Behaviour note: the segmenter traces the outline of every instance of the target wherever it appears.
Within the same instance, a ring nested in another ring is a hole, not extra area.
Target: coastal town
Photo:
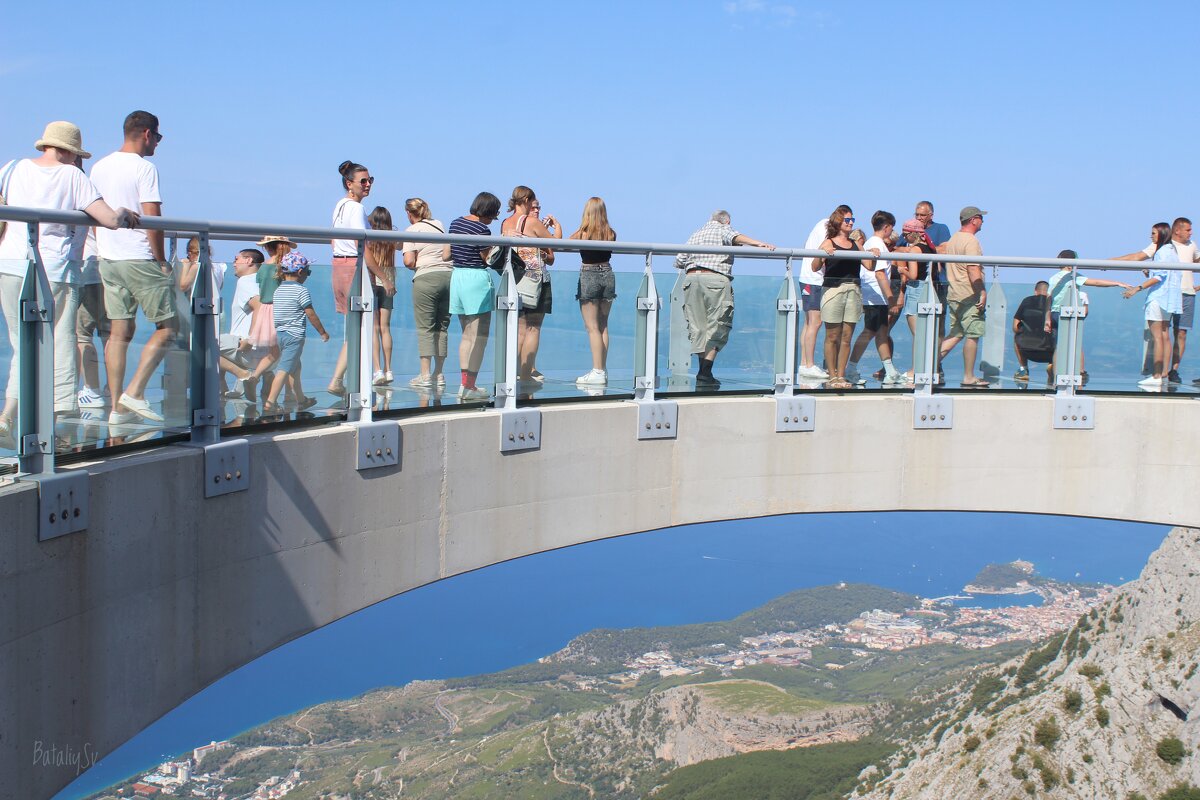
[[[222,778],[199,770],[204,768],[206,756],[234,747],[230,741],[211,742],[207,745],[195,748],[190,755],[167,761],[123,786],[117,794],[103,793],[96,800],[147,800],[151,798],[205,798],[209,800],[281,800],[301,784],[301,773],[297,768],[284,774],[271,776],[256,784],[246,786],[244,779]]]
[[[650,651],[626,662],[625,680],[637,680],[650,671],[666,677],[689,675],[715,668],[726,676],[744,667],[759,665],[803,666],[844,669],[843,659],[822,661],[814,658],[816,648],[837,648],[855,658],[865,658],[873,651],[899,651],[930,645],[953,645],[970,649],[984,649],[1015,641],[1035,642],[1071,628],[1080,617],[1108,600],[1115,588],[1108,586],[1083,587],[1050,581],[1035,584],[990,587],[967,585],[973,593],[998,595],[1035,593],[1041,596],[1042,604],[986,608],[954,605],[951,598],[923,599],[919,606],[899,613],[879,610],[866,611],[844,625],[828,624],[818,629],[774,632],[745,638],[718,653],[679,659],[667,650]]]

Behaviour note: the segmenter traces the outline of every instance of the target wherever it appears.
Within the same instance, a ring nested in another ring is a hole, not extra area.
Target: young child
[[[259,294],[256,274],[263,262],[263,254],[255,249],[244,249],[239,252],[233,263],[234,273],[237,279],[233,300],[229,333],[220,335],[220,368],[222,372],[222,386],[225,382],[224,373],[231,373],[240,381],[234,390],[225,392],[225,398],[236,399],[245,396],[247,400],[255,401],[254,384],[249,358],[253,347],[249,338],[253,306]]]
[[[282,258],[278,268],[278,278],[282,281],[274,293],[274,321],[280,354],[273,381],[263,406],[264,415],[278,413],[277,399],[286,381],[290,383],[299,411],[308,408],[317,402],[316,398],[305,396],[296,378],[305,341],[308,321],[318,332],[325,343],[330,338],[314,309],[309,291],[303,285],[309,274],[309,260],[296,250]]]

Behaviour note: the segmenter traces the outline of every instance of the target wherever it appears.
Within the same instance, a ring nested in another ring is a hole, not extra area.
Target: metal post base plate
[[[38,532],[39,542],[87,529],[89,517],[89,475],[85,469],[23,476],[18,479],[37,482],[39,491],[38,512],[39,517]]]
[[[804,395],[792,396],[782,395],[775,397],[776,409],[775,428],[776,432],[809,431],[815,431],[815,397]]]
[[[953,429],[953,398],[943,395],[914,395],[914,414],[913,423],[914,429]]]
[[[513,452],[537,449],[541,441],[541,410],[524,408],[526,409],[503,410],[499,411],[500,425],[500,452]]]
[[[385,420],[381,421],[354,423],[356,438],[356,469],[360,471],[382,467],[395,467],[400,465],[400,425],[394,421]]]
[[[1090,430],[1095,428],[1095,398],[1065,395],[1054,397],[1054,416],[1053,421],[1055,429],[1077,429]]]
[[[203,449],[205,498],[211,498],[248,489],[250,472],[249,442],[243,439],[232,439],[208,444],[185,444]]]
[[[639,440],[656,439],[673,439],[677,437],[678,421],[678,406],[676,402],[656,400],[639,402],[635,401],[638,408],[638,426],[637,431]]]

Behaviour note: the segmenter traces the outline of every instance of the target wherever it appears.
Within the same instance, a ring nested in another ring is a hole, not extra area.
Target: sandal
[[[308,396],[298,403],[297,408],[298,411],[302,411],[312,407],[317,404],[318,400],[312,396]]]
[[[342,379],[335,379],[328,387],[327,391],[335,396],[342,397],[346,395],[346,391],[344,383]]]
[[[260,415],[260,419],[265,419],[282,417],[283,413],[278,403],[269,401],[264,401],[262,414]]]
[[[964,381],[959,385],[966,388],[987,388],[990,384],[988,381],[978,377],[971,381]]]

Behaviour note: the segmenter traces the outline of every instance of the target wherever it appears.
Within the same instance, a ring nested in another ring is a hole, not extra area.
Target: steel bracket
[[[353,296],[349,298],[350,304],[349,310],[353,312],[367,312],[373,310],[373,297],[363,296]]]
[[[38,540],[43,541],[86,529],[89,521],[89,476],[87,470],[79,470],[23,476],[18,479],[38,483]]]
[[[1075,395],[1062,395],[1054,397],[1054,429],[1073,429],[1092,430],[1095,426],[1095,398]]]
[[[39,434],[34,433],[32,434],[26,434],[22,439],[23,448],[22,452],[26,454],[38,453],[47,454],[51,453],[51,446],[49,441],[43,439]]]
[[[798,310],[798,305],[796,300],[792,299],[781,299],[777,301],[777,311],[789,312]]]
[[[806,395],[798,395],[788,396],[776,396],[775,432],[810,431],[815,431],[815,397]]]
[[[193,426],[212,426],[217,425],[217,415],[209,409],[198,409],[193,412]]]
[[[674,439],[677,435],[678,423],[678,404],[673,401],[657,400],[653,401],[634,401],[638,408],[638,426],[637,431],[639,440],[657,439]]]
[[[192,297],[192,310],[194,315],[201,316],[217,316],[220,312],[221,306],[221,302],[205,297]]]
[[[518,409],[504,409],[499,411],[500,452],[513,452],[538,449],[541,442],[541,413],[539,409],[522,408]]]
[[[1060,319],[1081,318],[1085,317],[1086,313],[1086,307],[1081,305],[1082,306],[1063,306],[1060,310]]]
[[[1082,387],[1082,376],[1078,374],[1074,375],[1061,374],[1056,376],[1056,386],[1061,387],[1065,387],[1069,386],[1078,387]]]
[[[518,303],[517,299],[506,297],[508,296],[497,295],[496,302],[496,310],[503,310],[514,311],[518,309]]]
[[[397,467],[400,463],[400,442],[401,438],[400,427],[396,421],[378,421],[357,423],[353,425],[356,437],[356,469],[360,471],[382,467]]]
[[[21,320],[25,322],[49,322],[49,309],[45,306],[41,305],[35,300],[21,300]]]
[[[662,301],[661,297],[639,297],[637,300],[637,310],[645,310],[645,311],[662,309]]]
[[[917,303],[917,312],[919,316],[929,316],[941,314],[942,310],[942,305],[939,303]]]
[[[205,497],[211,498],[248,489],[250,473],[249,442],[244,439],[231,439],[210,443],[184,443],[185,445],[203,450]]]
[[[946,395],[914,395],[914,416],[913,423],[914,429],[953,429],[953,399]]]
[[[777,387],[790,387],[794,385],[794,375],[783,373],[777,373],[775,376],[775,381],[774,385]]]
[[[371,407],[371,402],[370,395],[356,392],[351,392],[346,395],[347,407],[352,408],[363,409]]]

